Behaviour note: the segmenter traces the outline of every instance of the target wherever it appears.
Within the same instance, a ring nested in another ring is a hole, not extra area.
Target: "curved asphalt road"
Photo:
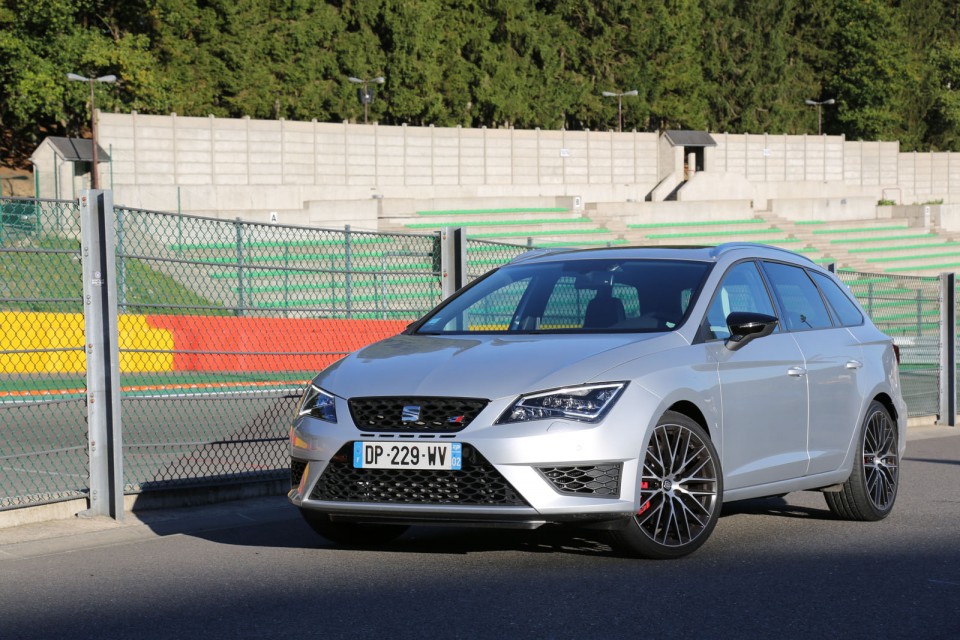
[[[146,513],[119,524],[103,520],[72,520],[0,530],[0,639],[39,638],[499,638],[937,638],[960,639],[960,430],[922,427],[912,429],[895,513],[879,524],[834,521],[818,493],[800,493],[777,499],[728,504],[711,540],[697,553],[680,561],[652,562],[615,557],[593,533],[558,531],[523,532],[427,528],[415,529],[384,550],[352,550],[332,548],[315,536],[283,498],[268,498],[194,509]]]

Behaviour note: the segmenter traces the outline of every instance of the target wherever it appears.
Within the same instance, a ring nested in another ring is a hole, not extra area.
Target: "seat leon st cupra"
[[[307,386],[291,429],[292,488],[288,496],[314,530],[331,541],[353,545],[382,543],[399,535],[411,524],[445,524],[534,528],[556,522],[601,529],[619,552],[650,558],[680,557],[702,546],[716,525],[722,503],[805,490],[821,491],[835,516],[853,520],[881,520],[891,511],[897,494],[899,465],[905,446],[906,409],[901,395],[896,351],[835,276],[805,258],[780,249],[735,242],[717,247],[533,250],[473,282],[396,336],[371,345],[329,366]]]

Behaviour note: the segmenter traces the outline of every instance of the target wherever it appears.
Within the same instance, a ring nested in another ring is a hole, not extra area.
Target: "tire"
[[[668,411],[659,420],[643,455],[639,494],[640,498],[638,512],[609,534],[615,550],[628,555],[652,559],[669,559],[682,557],[698,549],[712,533],[721,511],[723,486],[719,458],[710,437],[701,426],[685,415]]]
[[[404,533],[409,527],[405,525],[393,525],[365,524],[349,522],[337,522],[330,519],[328,514],[301,508],[300,512],[304,519],[315,532],[330,541],[339,545],[350,546],[376,546],[392,541]]]
[[[826,502],[831,512],[842,519],[860,521],[877,521],[886,517],[892,510],[898,490],[900,465],[897,428],[887,409],[879,402],[873,401],[868,409],[864,422],[859,431],[858,448],[851,474],[840,491],[824,492]]]

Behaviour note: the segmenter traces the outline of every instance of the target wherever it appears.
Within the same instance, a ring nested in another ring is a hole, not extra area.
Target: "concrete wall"
[[[960,156],[947,152],[924,152],[900,153],[898,162],[899,180],[898,188],[902,189],[899,200],[894,191],[888,191],[886,198],[904,204],[922,204],[940,200],[946,203],[960,203]]]
[[[804,221],[832,221],[859,220],[875,218],[877,211],[876,199],[872,197],[808,197],[800,199],[778,199],[770,201],[770,211],[774,214],[791,220]]]
[[[913,210],[912,216],[916,221],[917,226],[929,226],[934,225],[950,232],[960,232],[960,204],[944,204],[942,205],[916,205],[912,207],[881,207],[881,209],[891,208],[903,216],[904,210]]]
[[[182,117],[100,113],[100,144],[112,150],[114,200],[122,205],[260,220],[273,211],[289,216],[308,209],[311,222],[339,222],[345,215],[321,213],[332,208],[311,204],[321,202],[398,198],[553,197],[592,194],[598,199],[641,199],[656,185],[658,170],[658,134],[390,126]]]
[[[725,134],[712,134],[718,146],[705,148],[705,172],[722,172],[744,176],[752,182],[786,182],[816,180],[827,181],[831,180],[842,181],[844,173],[844,142],[842,137],[826,136],[747,134],[739,135]]]
[[[455,201],[580,197],[586,202],[658,201],[666,197],[682,180],[682,150],[668,146],[657,133],[444,128],[182,117],[100,113],[100,143],[112,153],[111,167],[103,172],[105,186],[111,173],[116,203],[128,206],[263,221],[279,216],[281,222],[340,226],[347,223],[375,228],[377,208],[386,200],[422,201],[432,199]],[[755,210],[769,210],[777,200],[865,198],[908,204],[942,200],[946,203],[960,201],[960,162],[948,153],[899,153],[899,143],[847,141],[841,136],[713,134],[718,146],[705,149],[705,170],[678,192],[680,201],[732,200],[752,202]]]

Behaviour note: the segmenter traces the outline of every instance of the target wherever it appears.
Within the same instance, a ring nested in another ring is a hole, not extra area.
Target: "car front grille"
[[[307,462],[296,458],[291,458],[291,486],[296,487],[300,484],[303,474],[306,470]]]
[[[607,497],[614,498],[619,497],[619,490],[622,464],[618,463],[602,464],[603,465],[539,467],[538,470],[560,493],[574,495],[587,495],[595,497]]]
[[[462,447],[462,470],[374,469],[355,469],[352,465],[352,443],[348,443],[332,459],[317,482],[310,497],[315,500],[342,502],[506,506],[529,506],[526,502],[500,473],[474,448],[466,444]]]
[[[455,433],[466,427],[488,404],[487,400],[471,398],[429,397],[363,397],[350,399],[348,403],[353,421],[357,428],[365,432],[436,433]]]

